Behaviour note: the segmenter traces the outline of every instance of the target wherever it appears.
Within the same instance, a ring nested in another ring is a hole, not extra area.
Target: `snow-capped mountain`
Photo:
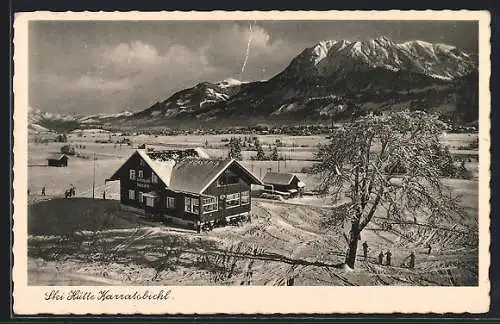
[[[461,112],[472,118],[476,115],[477,105],[477,58],[453,46],[442,44],[434,44],[418,40],[396,43],[385,36],[365,41],[333,40],[322,41],[303,51],[293,59],[286,69],[267,81],[243,83],[230,79],[216,83],[203,82],[194,87],[177,92],[169,98],[127,118],[129,122],[154,121],[168,124],[179,120],[196,122],[231,120],[247,121],[264,120],[288,121],[297,120],[323,120],[326,116],[346,117],[376,110],[403,109],[421,109],[446,113]]]
[[[81,114],[70,114],[46,112],[36,108],[29,107],[28,112],[28,128],[35,132],[60,131],[64,131],[76,129],[82,125],[88,126],[93,125],[100,125],[112,122],[131,116],[133,114],[127,111],[113,114],[105,114],[107,113],[89,115]]]
[[[96,124],[109,122],[128,117],[133,115],[133,113],[128,111],[123,111],[125,112],[115,113],[103,113],[84,116],[79,117],[78,120],[80,124]]]
[[[220,88],[227,88],[242,85],[244,82],[231,78],[228,78],[224,80],[216,83],[216,85]]]
[[[42,123],[46,120],[56,121],[74,121],[77,119],[74,115],[57,113],[46,112],[36,108],[29,107],[28,114],[28,121],[31,123],[38,124]]]
[[[215,83],[207,82],[200,83],[193,87],[180,91],[176,93],[166,100],[162,102],[158,102],[149,108],[133,115],[131,118],[159,118],[166,119],[189,115],[197,114],[207,108],[217,103],[221,103],[227,102],[230,98],[235,96],[247,84],[236,79],[226,79]]]
[[[475,63],[472,57],[455,47],[444,44],[434,44],[418,40],[401,43],[395,43],[386,37],[381,37],[366,41],[332,40],[320,42],[314,46],[305,50],[297,57],[293,61],[288,69],[288,73],[304,73],[309,77],[326,77],[334,75],[341,77],[352,72],[365,71],[379,68],[394,72],[401,71],[423,74],[435,78],[446,80],[452,80],[469,74],[475,67]]]
[[[78,124],[76,117],[70,114],[66,114],[46,112],[36,108],[28,107],[28,127],[29,131],[38,132],[47,132],[58,129],[62,126],[68,126],[71,128]]]

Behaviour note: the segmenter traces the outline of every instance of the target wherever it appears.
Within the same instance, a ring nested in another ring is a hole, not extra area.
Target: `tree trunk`
[[[351,268],[354,268],[356,258],[358,242],[360,233],[359,224],[359,220],[353,220],[351,223],[351,228],[349,238],[348,247],[345,260],[345,264]]]

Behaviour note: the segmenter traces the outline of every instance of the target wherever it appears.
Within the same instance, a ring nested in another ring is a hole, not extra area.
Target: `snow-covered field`
[[[87,153],[97,152],[95,194],[96,200],[91,200],[93,164],[90,159],[70,158],[68,168],[44,167],[46,154],[56,151],[62,144],[30,144],[28,176],[31,193],[29,197],[29,285],[67,285],[230,285],[284,285],[288,278],[295,277],[294,285],[477,285],[477,234],[464,232],[457,222],[464,222],[469,226],[477,224],[478,184],[476,180],[445,180],[454,191],[463,195],[463,203],[468,214],[468,219],[433,227],[422,224],[386,231],[381,229],[383,211],[377,215],[373,224],[363,232],[362,237],[370,246],[368,261],[363,261],[360,255],[353,272],[340,268],[345,252],[345,242],[342,236],[344,226],[331,219],[331,207],[340,202],[333,202],[330,197],[304,197],[283,202],[254,199],[252,203],[252,221],[239,227],[230,226],[199,234],[185,229],[167,227],[163,224],[139,221],[137,214],[119,207],[118,198],[119,185],[115,182],[106,184],[106,202],[101,199],[104,188],[104,179],[110,176],[133,150],[129,147],[115,147],[111,144],[97,144],[87,137],[88,142],[81,141]],[[379,252],[389,250],[393,253],[393,267],[377,265],[376,258]],[[268,161],[258,162],[243,161],[259,177],[259,167],[265,175],[267,164],[276,167],[277,162]],[[311,161],[287,161],[287,171],[297,172],[299,167],[310,166]],[[401,265],[412,250],[416,255],[416,268],[411,270]],[[71,183],[77,187],[77,198],[67,199],[61,198],[63,192]],[[317,181],[309,175],[300,174],[311,189]],[[431,254],[426,254],[425,245],[429,241],[433,247]],[[41,186],[46,186],[47,197],[40,196]]]
[[[272,202],[254,201],[252,208],[252,221],[242,226],[219,228],[211,232],[198,234],[193,231],[167,227],[161,224],[137,223],[137,215],[125,210],[114,210],[116,217],[106,224],[108,230],[98,231],[97,223],[93,218],[99,211],[104,212],[111,201],[76,199],[42,202],[30,208],[30,231],[35,234],[45,233],[54,234],[56,230],[67,234],[68,228],[82,234],[65,241],[58,235],[31,235],[29,239],[29,284],[36,285],[59,284],[59,279],[70,285],[103,284],[150,285],[283,285],[287,278],[294,277],[297,285],[475,285],[477,278],[477,250],[474,245],[463,246],[462,234],[442,231],[439,236],[432,230],[421,227],[424,238],[433,244],[433,252],[428,255],[424,246],[405,240],[395,232],[384,232],[377,223],[363,232],[362,239],[370,244],[369,261],[363,261],[360,255],[354,271],[347,271],[338,266],[343,260],[345,245],[341,236],[342,227],[323,226],[330,209],[303,205],[279,204]],[[376,257],[379,252],[391,250],[393,254],[393,267],[377,265]],[[402,265],[410,252],[415,250],[417,258],[416,269],[410,270]],[[84,212],[91,205],[93,215]],[[66,211],[72,203],[71,214]],[[91,229],[85,232],[80,229]]]

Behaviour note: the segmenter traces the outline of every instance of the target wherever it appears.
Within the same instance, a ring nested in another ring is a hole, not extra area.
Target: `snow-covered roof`
[[[56,154],[51,154],[47,156],[47,159],[50,160],[60,160],[64,157],[68,158],[67,157],[67,155],[60,153],[54,153]]]
[[[289,185],[293,179],[296,175],[292,173],[283,173],[267,172],[262,181],[266,184]]]
[[[153,171],[162,181],[167,187],[168,185],[169,187],[173,168],[175,165],[175,160],[165,160],[167,161],[159,160],[154,160],[149,157],[146,151],[138,149],[137,152],[146,163],[150,166]]]
[[[145,150],[138,149],[134,154],[138,154],[143,161],[147,163],[158,177],[165,185],[169,189],[176,191],[188,192],[200,194],[225,170],[231,165],[235,164],[246,174],[253,184],[258,184],[262,185],[263,183],[241,164],[237,161],[233,159],[219,160],[214,160],[206,158],[188,157],[179,160],[173,159],[164,159],[160,158],[156,159],[151,158]],[[120,175],[119,172],[122,169],[123,165],[107,180],[118,180]]]

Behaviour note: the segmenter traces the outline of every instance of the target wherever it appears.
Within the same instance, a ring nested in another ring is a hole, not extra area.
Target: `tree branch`
[[[370,210],[366,216],[360,223],[360,230],[363,230],[371,220],[379,204],[383,194],[384,190],[384,186],[382,185],[381,185],[378,192],[376,197]]]

